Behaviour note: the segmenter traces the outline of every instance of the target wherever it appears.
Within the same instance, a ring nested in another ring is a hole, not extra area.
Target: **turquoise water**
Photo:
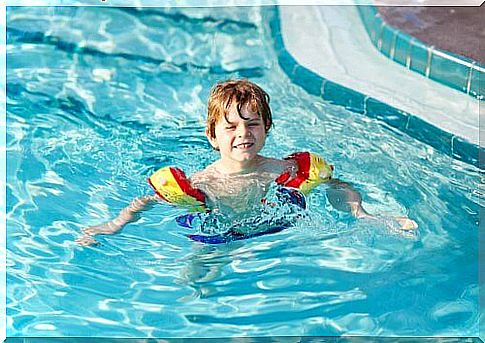
[[[272,9],[250,8],[135,9],[58,7],[54,8],[8,8],[7,18],[7,336],[198,337],[299,335],[478,336],[478,270],[479,170],[443,154],[387,125],[316,98],[292,83],[277,64],[267,22]],[[269,92],[275,123],[263,152],[266,156],[281,157],[304,149],[320,154],[336,166],[335,175],[354,184],[363,196],[365,208],[374,213],[408,215],[420,224],[416,235],[403,235],[380,223],[354,219],[331,208],[321,188],[309,196],[309,218],[288,231],[220,246],[201,245],[188,240],[173,219],[185,211],[161,203],[117,235],[99,237],[102,245],[86,249],[73,243],[82,228],[112,218],[135,197],[151,192],[145,178],[160,166],[177,165],[190,175],[218,158],[204,137],[205,103],[212,84],[230,77],[249,77]]]

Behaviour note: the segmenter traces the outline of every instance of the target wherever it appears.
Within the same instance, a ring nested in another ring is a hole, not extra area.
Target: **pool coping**
[[[388,24],[381,16],[376,6],[370,5],[356,7],[360,16],[369,37],[372,43],[380,53],[394,61],[409,69],[435,81],[465,93],[478,99],[483,101],[484,79],[485,67],[475,60],[447,51],[436,48],[432,45],[426,43]]]
[[[267,11],[274,10],[270,15],[269,24],[274,48],[280,66],[290,79],[294,83],[313,95],[328,101],[332,104],[342,106],[351,111],[376,119],[424,143],[453,158],[484,170],[485,149],[467,141],[463,138],[439,128],[412,114],[394,107],[367,95],[329,80],[306,68],[297,62],[287,49],[284,43],[281,28],[279,6],[267,6]]]

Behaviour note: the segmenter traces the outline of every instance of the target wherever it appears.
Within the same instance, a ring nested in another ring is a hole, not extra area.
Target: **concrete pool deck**
[[[357,11],[354,6],[280,6],[281,29],[285,47],[298,63],[325,78],[357,91],[412,114],[441,129],[463,138],[471,143],[479,145],[479,123],[480,101],[459,91],[455,90],[407,69],[383,55],[373,46]]]
[[[470,58],[478,62],[482,65],[485,65],[485,50],[481,49],[480,42],[485,40],[485,30],[483,26],[483,21],[485,17],[485,7],[461,7],[449,6],[445,7],[429,6],[378,6],[377,9],[384,20],[390,25],[413,36],[427,44],[439,49],[447,51]]]

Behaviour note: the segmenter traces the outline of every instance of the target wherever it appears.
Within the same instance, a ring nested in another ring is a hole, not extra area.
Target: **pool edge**
[[[370,5],[355,6],[356,7],[368,35],[375,48],[382,54],[393,61],[412,71],[416,72],[428,78],[469,95],[479,100],[485,99],[483,93],[484,67],[479,62],[472,59],[437,48],[418,39],[387,23],[378,11],[376,6]],[[455,74],[451,75],[445,71],[449,69],[453,69],[457,71]]]
[[[269,23],[274,49],[277,55],[279,65],[292,81],[309,93],[330,102],[344,107],[354,112],[360,113],[372,118],[376,118],[383,122],[453,158],[474,166],[480,169],[484,169],[485,148],[472,143],[457,135],[443,130],[412,114],[394,107],[367,95],[329,80],[301,65],[290,53],[284,44],[280,19],[279,6],[269,6],[262,10],[268,11],[272,8],[274,12],[270,16]],[[479,106],[480,113],[483,110]]]

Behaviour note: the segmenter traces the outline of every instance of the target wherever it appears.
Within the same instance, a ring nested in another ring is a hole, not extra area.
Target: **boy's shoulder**
[[[291,160],[280,159],[274,158],[264,157],[263,161],[262,162],[262,171],[270,172],[272,173],[281,174],[286,171],[296,168],[296,164],[295,161]]]
[[[276,177],[285,172],[295,170],[297,167],[295,160],[289,160],[266,157],[260,156],[260,160],[258,161],[257,172],[272,175],[272,177]],[[217,170],[217,166],[218,160],[205,168],[191,175],[190,178],[191,181],[197,183],[200,181],[208,182],[207,181],[220,179],[221,175]]]
[[[214,174],[214,169],[213,164],[212,164],[201,170],[196,172],[190,176],[190,180],[193,182],[196,182],[203,179],[206,180],[209,178],[213,178]]]
[[[212,163],[203,169],[199,171],[196,172],[190,176],[190,181],[197,184],[200,183],[205,183],[203,184],[215,182],[221,178],[221,174],[218,172],[217,165],[217,161]]]

